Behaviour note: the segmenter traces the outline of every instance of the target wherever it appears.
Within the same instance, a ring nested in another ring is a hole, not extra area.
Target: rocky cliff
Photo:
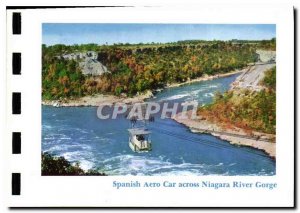
[[[272,68],[276,65],[276,52],[274,51],[258,50],[255,52],[258,54],[258,58],[257,63],[244,69],[243,73],[231,84],[231,90],[233,89],[237,90],[238,89],[249,89],[255,91],[259,91],[264,88],[260,83],[263,78],[264,78],[265,74],[265,72]]]
[[[275,66],[275,63],[269,63],[267,64],[256,64],[245,69],[244,68],[244,72],[239,76],[237,78],[231,85],[231,90],[234,89],[234,90],[243,89],[249,89],[255,91],[259,91],[264,88],[260,83],[263,78],[264,78],[265,74],[265,72]]]
[[[267,63],[272,63],[276,62],[276,51],[262,50],[257,50],[256,53],[257,54],[258,62]]]
[[[99,61],[98,60],[98,55],[96,52],[92,51],[87,51],[89,52],[82,52],[67,54],[61,56],[61,58],[63,58],[67,60],[75,60],[79,62],[79,66],[80,66],[84,75],[91,75],[96,76],[101,75],[105,73],[109,72],[106,66],[105,66]]]

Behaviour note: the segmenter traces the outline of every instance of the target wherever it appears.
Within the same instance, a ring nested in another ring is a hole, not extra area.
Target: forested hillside
[[[199,108],[198,113],[200,116],[226,128],[231,128],[238,127],[250,132],[254,130],[255,131],[274,134],[276,133],[276,67],[275,67],[267,71],[260,84],[265,88],[259,91],[254,91],[246,89],[236,92],[231,90],[223,94],[216,94],[213,103],[204,107]]]
[[[249,42],[245,41],[184,41],[162,44],[130,44],[100,45],[92,44],[65,46],[67,45],[42,46],[42,95],[44,100],[48,100],[66,98],[73,98],[100,93],[107,94],[133,96],[144,91],[162,88],[168,84],[178,82],[182,82],[202,76],[205,74],[210,75],[229,72],[235,69],[244,67],[249,63],[255,62],[257,56],[255,52],[258,48],[265,49],[275,49],[275,39],[268,41],[253,41]],[[98,76],[83,75],[79,65],[80,59],[76,60],[67,60],[61,57],[63,54],[83,52],[94,51],[98,54],[97,60],[107,67],[108,72]]]

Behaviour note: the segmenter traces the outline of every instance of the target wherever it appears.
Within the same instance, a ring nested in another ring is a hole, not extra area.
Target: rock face
[[[82,67],[82,73],[85,75],[94,75],[92,76],[102,75],[104,73],[110,72],[106,69],[108,68],[105,66],[100,62],[95,59],[91,59],[87,58],[85,60],[79,63],[80,67]]]
[[[276,62],[276,51],[261,50],[257,50],[256,52],[258,60],[258,62],[268,63],[272,63]]]
[[[89,51],[85,52],[79,52],[67,54],[62,55],[61,57],[67,60],[72,60],[89,59],[97,59],[98,54],[96,52],[92,51]]]
[[[106,66],[104,66],[101,62],[97,60],[98,56],[98,55],[96,52],[92,51],[87,51],[89,52],[81,53],[83,52],[67,54],[60,56],[63,58],[67,60],[74,60],[79,61],[79,66],[81,67],[83,75],[89,75],[98,76],[103,74],[109,72]]]
[[[260,83],[263,78],[264,78],[265,74],[265,72],[275,66],[275,63],[270,63],[266,64],[256,64],[247,68],[245,68],[243,73],[239,76],[236,79],[231,85],[231,89],[249,89],[255,91],[259,91],[264,88]]]
[[[259,91],[264,88],[260,83],[263,78],[264,78],[265,74],[266,71],[272,68],[276,65],[276,52],[274,51],[258,50],[256,51],[257,57],[257,61],[255,64],[244,69],[242,74],[236,78],[236,79],[231,85],[231,90],[234,89],[249,89],[255,91]]]

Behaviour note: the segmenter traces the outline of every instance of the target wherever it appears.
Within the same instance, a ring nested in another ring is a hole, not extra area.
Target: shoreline
[[[226,77],[240,73],[241,73],[249,69],[250,66],[246,66],[246,67],[239,70],[232,71],[227,73],[223,73],[209,76],[200,77],[180,83],[173,83],[168,85],[163,89],[170,88],[179,87],[184,85],[194,83],[203,81],[207,81],[216,79]]]
[[[215,123],[210,122],[206,120],[200,118],[196,119],[189,118],[191,117],[191,112],[189,111],[186,118],[181,118],[181,112],[171,118],[179,123],[184,125],[189,128],[191,132],[198,133],[205,133],[210,134],[223,140],[227,141],[231,144],[239,146],[246,146],[254,148],[260,150],[264,151],[270,157],[276,161],[276,142],[271,141],[275,139],[275,135],[258,132],[253,132],[255,137],[251,137],[242,129],[225,129],[219,126]]]
[[[119,97],[112,95],[97,94],[92,96],[85,96],[77,99],[61,100],[42,100],[42,105],[60,107],[77,107],[98,106],[104,104],[111,104],[113,105],[117,103],[132,104],[137,103],[141,103],[150,98],[154,96],[153,93],[169,88],[179,87],[184,85],[198,82],[211,80],[219,78],[226,77],[236,74],[241,73],[250,68],[249,66],[245,67],[245,68],[226,73],[207,76],[201,77],[184,82],[180,83],[175,83],[169,84],[165,87],[152,92],[149,90],[142,94],[136,95],[133,97]]]
[[[113,105],[117,103],[131,104],[144,102],[144,100],[152,97],[153,95],[151,91],[147,91],[146,93],[140,95],[136,95],[136,96],[131,98],[125,97],[119,97],[111,95],[107,95],[99,94],[91,96],[85,96],[77,99],[71,100],[62,101],[58,100],[44,100],[42,101],[42,105],[58,107],[96,107],[105,104],[109,104]]]

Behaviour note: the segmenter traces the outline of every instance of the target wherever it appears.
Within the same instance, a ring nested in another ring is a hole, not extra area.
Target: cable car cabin
[[[150,138],[150,131],[144,128],[131,128],[133,129],[128,129],[129,133],[129,147],[135,152],[147,152],[152,150],[152,148]]]

